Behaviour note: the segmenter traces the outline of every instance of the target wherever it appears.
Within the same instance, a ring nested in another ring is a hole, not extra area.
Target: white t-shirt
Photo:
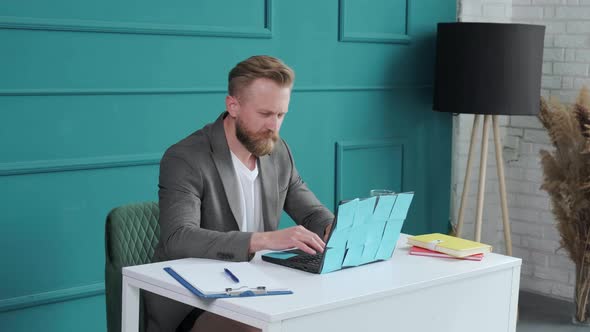
[[[240,230],[244,232],[260,232],[264,230],[264,226],[262,220],[261,191],[261,184],[257,164],[255,166],[254,170],[248,169],[239,159],[231,150],[232,161],[238,180],[238,187],[241,209],[243,213],[242,220],[238,222]]]

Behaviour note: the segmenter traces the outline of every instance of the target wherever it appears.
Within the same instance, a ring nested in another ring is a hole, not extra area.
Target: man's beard
[[[257,157],[259,157],[270,154],[272,151],[276,142],[279,138],[278,134],[269,130],[262,132],[254,133],[248,130],[238,118],[236,121],[236,137],[248,151]]]

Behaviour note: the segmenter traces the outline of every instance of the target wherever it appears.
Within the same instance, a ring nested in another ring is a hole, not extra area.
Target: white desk
[[[171,262],[164,262],[123,268],[123,331],[137,331],[139,318],[139,289],[143,289],[271,332],[336,330],[341,331],[381,331],[386,330],[409,331],[473,331],[484,332],[515,331],[521,259],[495,254],[487,254],[481,262],[408,255],[406,237],[402,235],[392,259],[322,275],[316,275],[264,262],[258,254],[253,262],[295,292],[291,295],[209,300],[203,300],[193,295],[163,270]]]

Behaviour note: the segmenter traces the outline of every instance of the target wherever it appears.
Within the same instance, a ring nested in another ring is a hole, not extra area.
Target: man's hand
[[[267,232],[253,233],[250,243],[250,254],[260,250],[270,249],[271,250],[281,250],[295,247],[309,254],[316,254],[316,251],[323,252],[325,245],[324,241],[316,234],[308,230],[302,226],[296,226],[277,231]]]

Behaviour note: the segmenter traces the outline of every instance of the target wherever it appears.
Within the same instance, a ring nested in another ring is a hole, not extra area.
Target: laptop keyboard
[[[323,254],[316,254],[314,255],[306,254],[304,255],[299,255],[295,257],[290,258],[289,261],[292,263],[300,264],[304,264],[311,267],[319,269],[320,264],[323,256]]]

